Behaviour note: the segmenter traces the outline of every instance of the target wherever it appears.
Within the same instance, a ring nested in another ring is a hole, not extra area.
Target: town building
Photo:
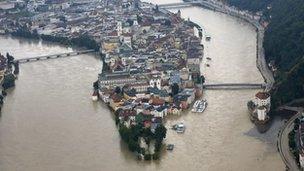
[[[253,100],[255,105],[258,106],[267,106],[269,109],[271,105],[271,98],[269,93],[267,92],[259,92],[257,93],[256,94],[254,100]]]

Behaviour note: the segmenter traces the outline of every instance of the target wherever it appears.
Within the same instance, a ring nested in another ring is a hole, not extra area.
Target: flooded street
[[[103,170],[202,170],[284,170],[284,165],[276,149],[277,123],[265,135],[260,135],[248,117],[246,104],[248,100],[252,98],[256,91],[252,90],[230,91],[207,91],[204,95],[209,104],[205,112],[200,114],[187,113],[180,117],[176,118],[169,117],[166,125],[170,126],[177,122],[184,122],[187,128],[185,134],[177,134],[173,130],[168,130],[166,142],[175,144],[174,151],[164,153],[160,161],[150,163],[137,161],[121,141],[112,114],[104,104],[91,102],[92,82],[96,80],[102,65],[97,56],[87,54],[74,57],[20,64],[20,73],[14,89],[9,91],[4,103],[0,120],[0,171],[10,171],[71,170],[75,171],[80,170],[96,171]],[[182,15],[185,19],[189,18],[203,27],[211,37],[211,41],[205,43],[205,57],[211,57],[211,61],[203,60],[202,71],[208,83],[261,83],[263,79],[256,67],[256,33],[252,26],[242,21],[223,14],[195,7],[181,9]],[[0,36],[0,53],[10,52],[15,58],[20,58],[68,52],[74,49],[54,44]],[[204,67],[207,62],[211,67]],[[156,0],[151,2],[156,3],[162,1]],[[171,0],[164,3],[177,2]]]

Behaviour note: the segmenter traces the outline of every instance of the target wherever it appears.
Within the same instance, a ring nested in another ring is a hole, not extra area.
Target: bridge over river
[[[160,8],[166,9],[170,9],[181,8],[190,7],[194,5],[198,5],[200,3],[194,2],[182,2],[180,3],[173,3],[161,4],[157,6]]]
[[[267,84],[265,88],[267,92],[268,91],[271,90],[275,81],[274,78],[272,71],[268,68],[267,63],[265,59],[264,48],[263,49],[264,30],[263,26],[259,23],[259,21],[254,19],[253,14],[233,8],[219,2],[212,1],[208,0],[191,0],[193,1],[185,2],[172,3],[162,4],[158,6],[163,9],[168,9],[181,8],[193,6],[199,6],[223,13],[242,19],[251,24],[256,28],[257,36],[257,57],[256,64],[264,79]]]
[[[266,88],[266,84],[250,83],[222,83],[220,84],[204,84],[203,87],[204,89],[209,90],[231,90],[254,89],[264,89]]]
[[[21,63],[25,63],[37,61],[43,60],[54,59],[66,57],[77,56],[83,54],[85,54],[95,52],[95,50],[93,49],[88,49],[90,50],[75,51],[73,52],[61,53],[49,55],[40,56],[25,58],[20,59],[16,59],[15,62]]]

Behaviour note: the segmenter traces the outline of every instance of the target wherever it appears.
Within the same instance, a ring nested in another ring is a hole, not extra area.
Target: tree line
[[[243,9],[254,11],[263,11],[263,18],[269,20],[269,24],[266,29],[263,46],[264,44],[266,60],[274,63],[277,70],[275,73],[276,84],[274,89],[271,93],[273,97],[272,99],[273,107],[277,107],[291,101],[291,100],[304,97],[304,63],[303,59],[304,55],[304,0],[227,0],[228,3]]]

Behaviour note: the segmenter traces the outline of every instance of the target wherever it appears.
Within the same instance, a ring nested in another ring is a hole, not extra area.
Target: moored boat
[[[207,100],[203,99],[204,100],[198,100],[195,102],[191,111],[195,113],[202,113],[204,112],[206,108],[208,103],[207,104]]]
[[[179,123],[174,125],[173,125],[172,129],[176,131],[178,133],[184,133],[186,128],[184,124],[183,123]]]
[[[210,41],[211,40],[211,36],[207,35],[206,36],[206,41]]]
[[[92,95],[92,99],[93,101],[97,101],[98,99],[98,91],[96,90],[95,89]]]
[[[174,144],[168,144],[167,146],[167,150],[170,151],[172,151],[174,148]]]

